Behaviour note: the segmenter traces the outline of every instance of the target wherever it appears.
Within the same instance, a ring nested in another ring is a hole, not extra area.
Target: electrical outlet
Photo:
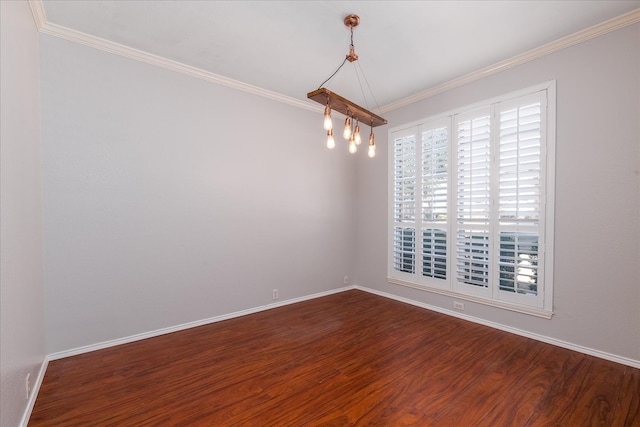
[[[273,289],[272,294],[272,298],[273,300],[277,300],[279,297],[279,293],[278,289]]]
[[[27,373],[26,380],[26,399],[28,400],[30,396],[31,391],[30,374],[31,373]]]
[[[345,275],[343,279],[343,283],[346,284],[348,284],[349,280],[348,276]]]
[[[462,302],[454,301],[453,304],[454,309],[456,309],[464,311],[464,303]]]

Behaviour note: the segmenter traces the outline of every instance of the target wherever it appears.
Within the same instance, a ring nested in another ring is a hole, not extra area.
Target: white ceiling
[[[353,64],[348,63],[326,87],[374,110],[464,75],[515,56],[640,7],[640,0],[628,1],[569,0],[553,1],[356,1],[197,1],[149,0],[83,1],[43,0],[47,22],[98,37],[291,97],[302,100],[338,67],[348,52],[349,31],[343,24],[344,16],[353,13],[360,15],[361,25],[354,30],[354,45],[360,60]],[[358,62],[376,99],[372,101],[365,81],[358,82],[354,68]]]

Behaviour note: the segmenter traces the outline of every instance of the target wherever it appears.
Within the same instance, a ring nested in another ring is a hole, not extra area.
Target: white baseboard
[[[46,369],[46,364],[50,360],[55,360],[145,339],[204,325],[239,317],[263,311],[354,289],[360,290],[377,295],[469,321],[564,348],[640,369],[640,361],[633,359],[609,353],[557,339],[541,335],[468,315],[384,292],[361,286],[348,286],[267,305],[174,326],[121,338],[85,346],[50,354],[43,365],[43,369]],[[40,386],[45,371],[41,370],[36,387]],[[33,392],[33,400],[38,392]]]
[[[45,373],[48,366],[49,356],[45,356],[31,391],[24,414],[20,423],[20,427],[27,427],[28,423],[34,407],[41,385],[42,385]]]
[[[296,303],[350,290],[355,288],[355,286],[349,286],[318,293],[257,307],[226,314],[183,324],[133,335],[116,339],[53,353],[48,356],[49,360],[56,360],[77,355],[107,348],[137,341],[162,335],[226,320]]]
[[[359,286],[349,286],[262,306],[183,324],[117,339],[80,347],[47,355],[42,364],[26,409],[19,427],[27,427],[28,422],[35,404],[49,361],[81,354],[102,349],[200,326],[247,315],[271,309],[355,289],[415,306],[497,329],[585,354],[640,369],[640,361],[616,355],[541,335],[489,321],[439,307],[365,287]]]
[[[446,309],[384,292],[360,286],[355,286],[356,289],[426,309],[455,317],[518,335],[578,352],[614,362],[640,369],[640,361],[586,347],[549,337],[533,333],[501,324],[489,321],[451,310]]]

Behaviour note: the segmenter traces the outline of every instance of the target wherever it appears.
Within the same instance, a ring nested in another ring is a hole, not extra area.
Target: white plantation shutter
[[[422,131],[421,170],[421,202],[422,250],[421,254],[422,264],[421,276],[443,280],[447,278],[447,243],[448,199],[449,125],[444,125],[431,128]]]
[[[411,133],[393,139],[393,171],[394,175],[393,186],[393,217],[394,221],[393,236],[393,269],[398,272],[412,274],[416,271],[415,259],[416,255],[416,230],[417,180],[416,135]]]
[[[499,171],[500,180],[499,207],[499,215],[501,224],[537,225],[540,215],[541,131],[541,106],[539,102],[514,107],[500,112]]]
[[[447,230],[443,228],[422,228],[422,276],[438,279],[447,279]]]
[[[408,135],[394,140],[394,218],[396,222],[415,222],[416,204],[416,183],[417,171],[416,148],[416,135]]]
[[[395,227],[394,230],[394,269],[399,272],[414,274],[415,272],[415,253],[416,243],[415,228],[407,227]]]
[[[447,184],[448,179],[447,175],[448,153],[448,126],[427,130],[422,133],[422,220],[428,222],[445,224],[447,220],[447,201],[448,197]]]
[[[553,246],[553,175],[555,136],[555,82],[550,82],[535,89],[504,97],[466,111],[431,120],[391,133],[390,162],[390,176],[389,281],[544,317],[551,317]]]
[[[481,288],[488,288],[490,273],[489,246],[490,242],[491,172],[491,120],[489,110],[484,109],[470,114],[461,115],[456,118],[457,144],[456,157],[456,230],[455,234],[456,244],[456,275],[459,284],[469,285]]]
[[[499,146],[498,169],[499,193],[498,197],[499,261],[499,290],[505,299],[513,300],[518,297],[525,304],[527,298],[521,298],[517,295],[532,297],[538,296],[541,238],[541,228],[543,215],[542,194],[542,169],[543,151],[542,114],[545,100],[539,93],[534,95],[503,103],[497,106],[499,121]]]

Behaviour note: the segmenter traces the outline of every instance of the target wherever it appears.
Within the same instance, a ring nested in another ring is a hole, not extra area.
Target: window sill
[[[492,300],[442,289],[434,288],[388,277],[387,279],[389,283],[409,287],[420,290],[434,293],[481,304],[530,315],[551,320],[553,314],[552,310],[546,310],[534,307],[529,307],[520,305],[516,305],[502,301]]]

